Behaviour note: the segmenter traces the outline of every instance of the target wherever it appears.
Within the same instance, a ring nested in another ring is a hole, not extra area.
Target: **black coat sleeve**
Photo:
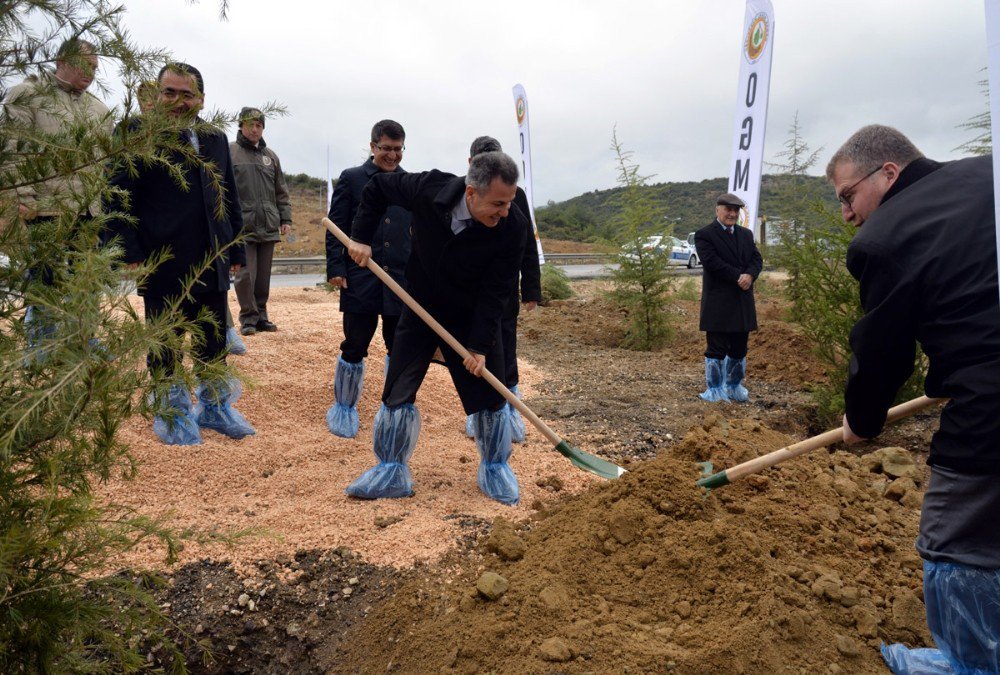
[[[761,254],[753,239],[753,233],[748,230],[747,232],[750,236],[746,238],[749,246],[752,247],[751,259],[748,265],[744,268],[743,273],[750,274],[755,281],[762,271],[763,262]]]
[[[351,187],[347,171],[341,173],[333,189],[328,218],[350,237],[352,224],[349,220],[352,207]],[[327,279],[347,276],[346,249],[330,232],[326,230],[326,263]]]
[[[877,436],[883,428],[886,415],[899,389],[912,373],[914,367],[916,324],[920,292],[914,277],[901,268],[893,257],[883,254],[872,246],[864,246],[855,241],[848,250],[848,267],[861,285],[861,302],[865,313],[852,329],[850,339],[852,353],[845,393],[845,405],[848,422],[855,434],[865,438]]]
[[[541,302],[540,269],[537,245],[535,239],[530,216],[530,209],[525,192],[518,187],[514,203],[522,212],[527,222],[524,247],[520,268],[521,280],[521,302]]]
[[[225,164],[224,181],[226,216],[229,221],[232,231],[234,243],[227,249],[229,265],[238,264],[242,266],[246,264],[245,245],[238,239],[242,236],[243,226],[242,210],[227,138],[220,134],[221,147],[219,153],[225,155]]]
[[[381,217],[389,206],[399,206],[412,212],[431,172],[420,173],[382,172],[373,176],[362,191],[361,197],[350,232],[351,239],[367,245],[371,244]],[[415,217],[412,222],[415,228],[421,221]]]

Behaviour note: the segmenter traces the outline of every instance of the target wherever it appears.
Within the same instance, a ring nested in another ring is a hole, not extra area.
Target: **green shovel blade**
[[[554,447],[558,452],[569,459],[572,464],[579,468],[607,479],[616,479],[626,472],[625,469],[613,463],[569,445],[568,441],[562,440]]]

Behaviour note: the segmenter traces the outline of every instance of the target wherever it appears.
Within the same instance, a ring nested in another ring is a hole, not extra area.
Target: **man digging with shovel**
[[[826,171],[840,201],[844,219],[859,228],[847,251],[847,267],[859,281],[864,314],[851,331],[852,356],[845,393],[844,442],[849,443],[879,435],[896,393],[914,370],[915,344],[919,341],[930,363],[924,386],[929,397],[951,399],[943,410],[927,461],[932,473],[923,503],[917,549],[924,562],[924,594],[928,624],[938,648],[909,650],[900,644],[883,647],[883,655],[895,673],[1000,673],[1000,365],[1000,326],[992,158],[981,156],[942,164],[925,158],[905,136],[891,127],[871,125],[858,130],[832,158]]]
[[[419,435],[420,419],[414,402],[436,349],[440,348],[466,413],[473,416],[475,437],[481,460],[477,478],[480,489],[491,498],[511,506],[520,500],[517,479],[507,463],[511,453],[511,430],[504,413],[504,398],[481,377],[484,368],[502,374],[504,362],[500,337],[500,322],[505,305],[516,289],[528,217],[513,205],[519,172],[515,161],[501,152],[485,152],[472,159],[466,178],[437,171],[410,174],[376,173],[364,189],[352,229],[348,255],[363,268],[371,258],[371,242],[380,215],[392,204],[412,212],[412,245],[405,276],[410,294],[439,322],[472,353],[464,360],[407,306],[399,319],[380,406],[374,422],[374,452],[380,462],[349,485],[346,493],[359,498],[407,497],[414,493],[408,463]]]

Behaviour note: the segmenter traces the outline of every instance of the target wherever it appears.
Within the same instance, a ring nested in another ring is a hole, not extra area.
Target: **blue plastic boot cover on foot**
[[[467,436],[471,438],[475,438],[474,418],[474,414],[467,415],[465,431]]]
[[[732,359],[727,356],[723,363],[723,369],[725,380],[725,392],[729,400],[739,402],[744,402],[748,401],[748,391],[742,384],[745,375],[746,363],[746,357],[739,359]]]
[[[374,451],[379,463],[365,472],[348,486],[345,491],[349,496],[366,499],[410,497],[413,493],[412,478],[407,464],[413,453],[420,431],[420,414],[413,404],[407,403],[391,408],[382,405],[375,417],[373,432]]]
[[[345,361],[339,356],[336,370],[334,383],[335,397],[335,402],[327,412],[326,419],[330,432],[337,436],[345,438],[354,438],[358,432],[359,424],[358,412],[356,407],[362,391],[364,372],[364,360],[353,364]]]
[[[719,359],[714,359],[705,357],[705,369],[707,386],[706,391],[700,394],[700,398],[708,402],[728,401],[728,398],[723,387],[724,378],[723,373],[723,361]]]
[[[236,328],[233,326],[229,326],[226,335],[227,343],[227,347],[230,354],[235,355],[245,355],[247,350],[246,345]]]
[[[214,430],[231,438],[238,439],[255,434],[255,430],[250,424],[233,406],[242,393],[242,385],[238,380],[230,379],[223,382],[209,384],[204,382],[200,383],[196,391],[198,401],[195,406],[197,421],[200,427]]]
[[[526,432],[525,423],[518,410],[506,402],[504,409],[507,415],[509,423],[511,427],[511,441],[517,443],[524,443]],[[521,393],[517,384],[509,390],[517,396],[518,400],[521,400]]]
[[[193,414],[191,398],[188,390],[183,385],[175,384],[170,386],[166,401],[157,401],[154,394],[154,409],[156,413],[153,424],[153,431],[162,442],[169,445],[197,445],[202,443],[200,430]]]
[[[890,669],[897,675],[951,673],[963,675],[1000,675],[1000,569],[991,570],[954,563],[937,563],[924,561],[924,593],[929,629],[939,649],[909,649],[902,644],[882,645],[882,655]]]
[[[504,407],[496,411],[481,411],[474,414],[475,437],[481,461],[479,467],[477,476],[478,484],[483,493],[495,500],[508,505],[516,505],[519,500],[519,486],[515,475],[508,463],[512,451],[510,421]]]

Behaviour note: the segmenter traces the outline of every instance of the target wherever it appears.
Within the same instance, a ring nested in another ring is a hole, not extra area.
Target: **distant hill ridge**
[[[615,216],[620,212],[615,201],[623,188],[613,188],[588,192],[565,201],[536,207],[536,216],[541,236],[576,241],[616,240]],[[727,178],[717,178],[693,182],[673,182],[653,184],[644,188],[661,210],[663,224],[650,224],[650,231],[664,230],[672,225],[675,236],[681,237],[707,224],[714,216],[715,198],[727,189]],[[812,204],[817,201],[834,210],[839,208],[834,191],[825,177],[784,175],[765,175],[762,182],[762,206],[759,213],[769,220],[808,219]]]

